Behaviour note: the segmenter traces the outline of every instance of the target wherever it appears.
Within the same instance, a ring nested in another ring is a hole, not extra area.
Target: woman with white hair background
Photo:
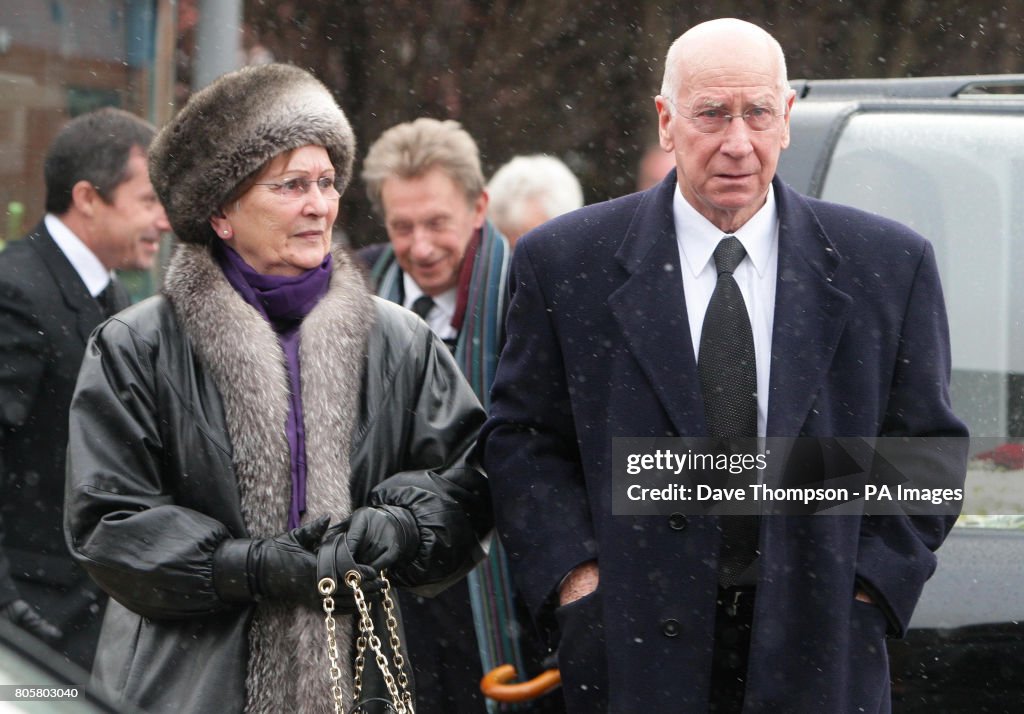
[[[583,206],[583,193],[579,182],[570,169],[560,160],[552,156],[539,154],[515,157],[497,170],[486,187],[490,197],[489,218],[506,237],[513,248],[518,238],[533,228],[557,216]]]

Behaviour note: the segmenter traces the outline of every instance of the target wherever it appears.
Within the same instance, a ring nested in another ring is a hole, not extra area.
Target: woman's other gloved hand
[[[317,551],[330,522],[327,515],[275,537],[258,539],[231,539],[220,544],[214,554],[213,565],[213,583],[218,596],[226,602],[251,602],[263,599],[302,604],[318,609],[321,601],[317,589]]]
[[[400,566],[413,560],[419,548],[419,532],[415,518],[408,509],[396,506],[385,505],[376,507],[362,507],[352,513],[345,538],[356,563],[370,567],[376,572]]]

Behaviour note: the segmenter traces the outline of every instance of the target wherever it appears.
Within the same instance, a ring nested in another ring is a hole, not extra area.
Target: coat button
[[[676,619],[666,619],[661,624],[662,633],[667,637],[672,638],[677,637],[679,634],[681,629],[680,624]]]
[[[688,521],[684,514],[676,512],[671,514],[669,517],[669,525],[672,530],[681,531],[687,529]]]

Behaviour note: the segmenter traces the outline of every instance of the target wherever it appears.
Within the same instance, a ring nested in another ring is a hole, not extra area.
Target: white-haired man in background
[[[583,193],[578,179],[562,161],[549,155],[538,154],[515,157],[496,171],[487,186],[490,201],[488,216],[512,247],[520,236],[537,226],[553,218],[583,206]]]

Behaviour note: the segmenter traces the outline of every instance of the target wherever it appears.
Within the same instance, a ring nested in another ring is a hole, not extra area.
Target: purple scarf
[[[268,321],[277,334],[284,353],[290,384],[290,399],[286,430],[290,450],[292,490],[288,524],[289,529],[297,527],[306,504],[306,454],[301,392],[299,349],[299,327],[302,320],[327,292],[332,271],[332,254],[328,253],[321,265],[296,276],[288,277],[259,274],[230,247],[218,242],[215,254],[227,280],[238,293]]]

